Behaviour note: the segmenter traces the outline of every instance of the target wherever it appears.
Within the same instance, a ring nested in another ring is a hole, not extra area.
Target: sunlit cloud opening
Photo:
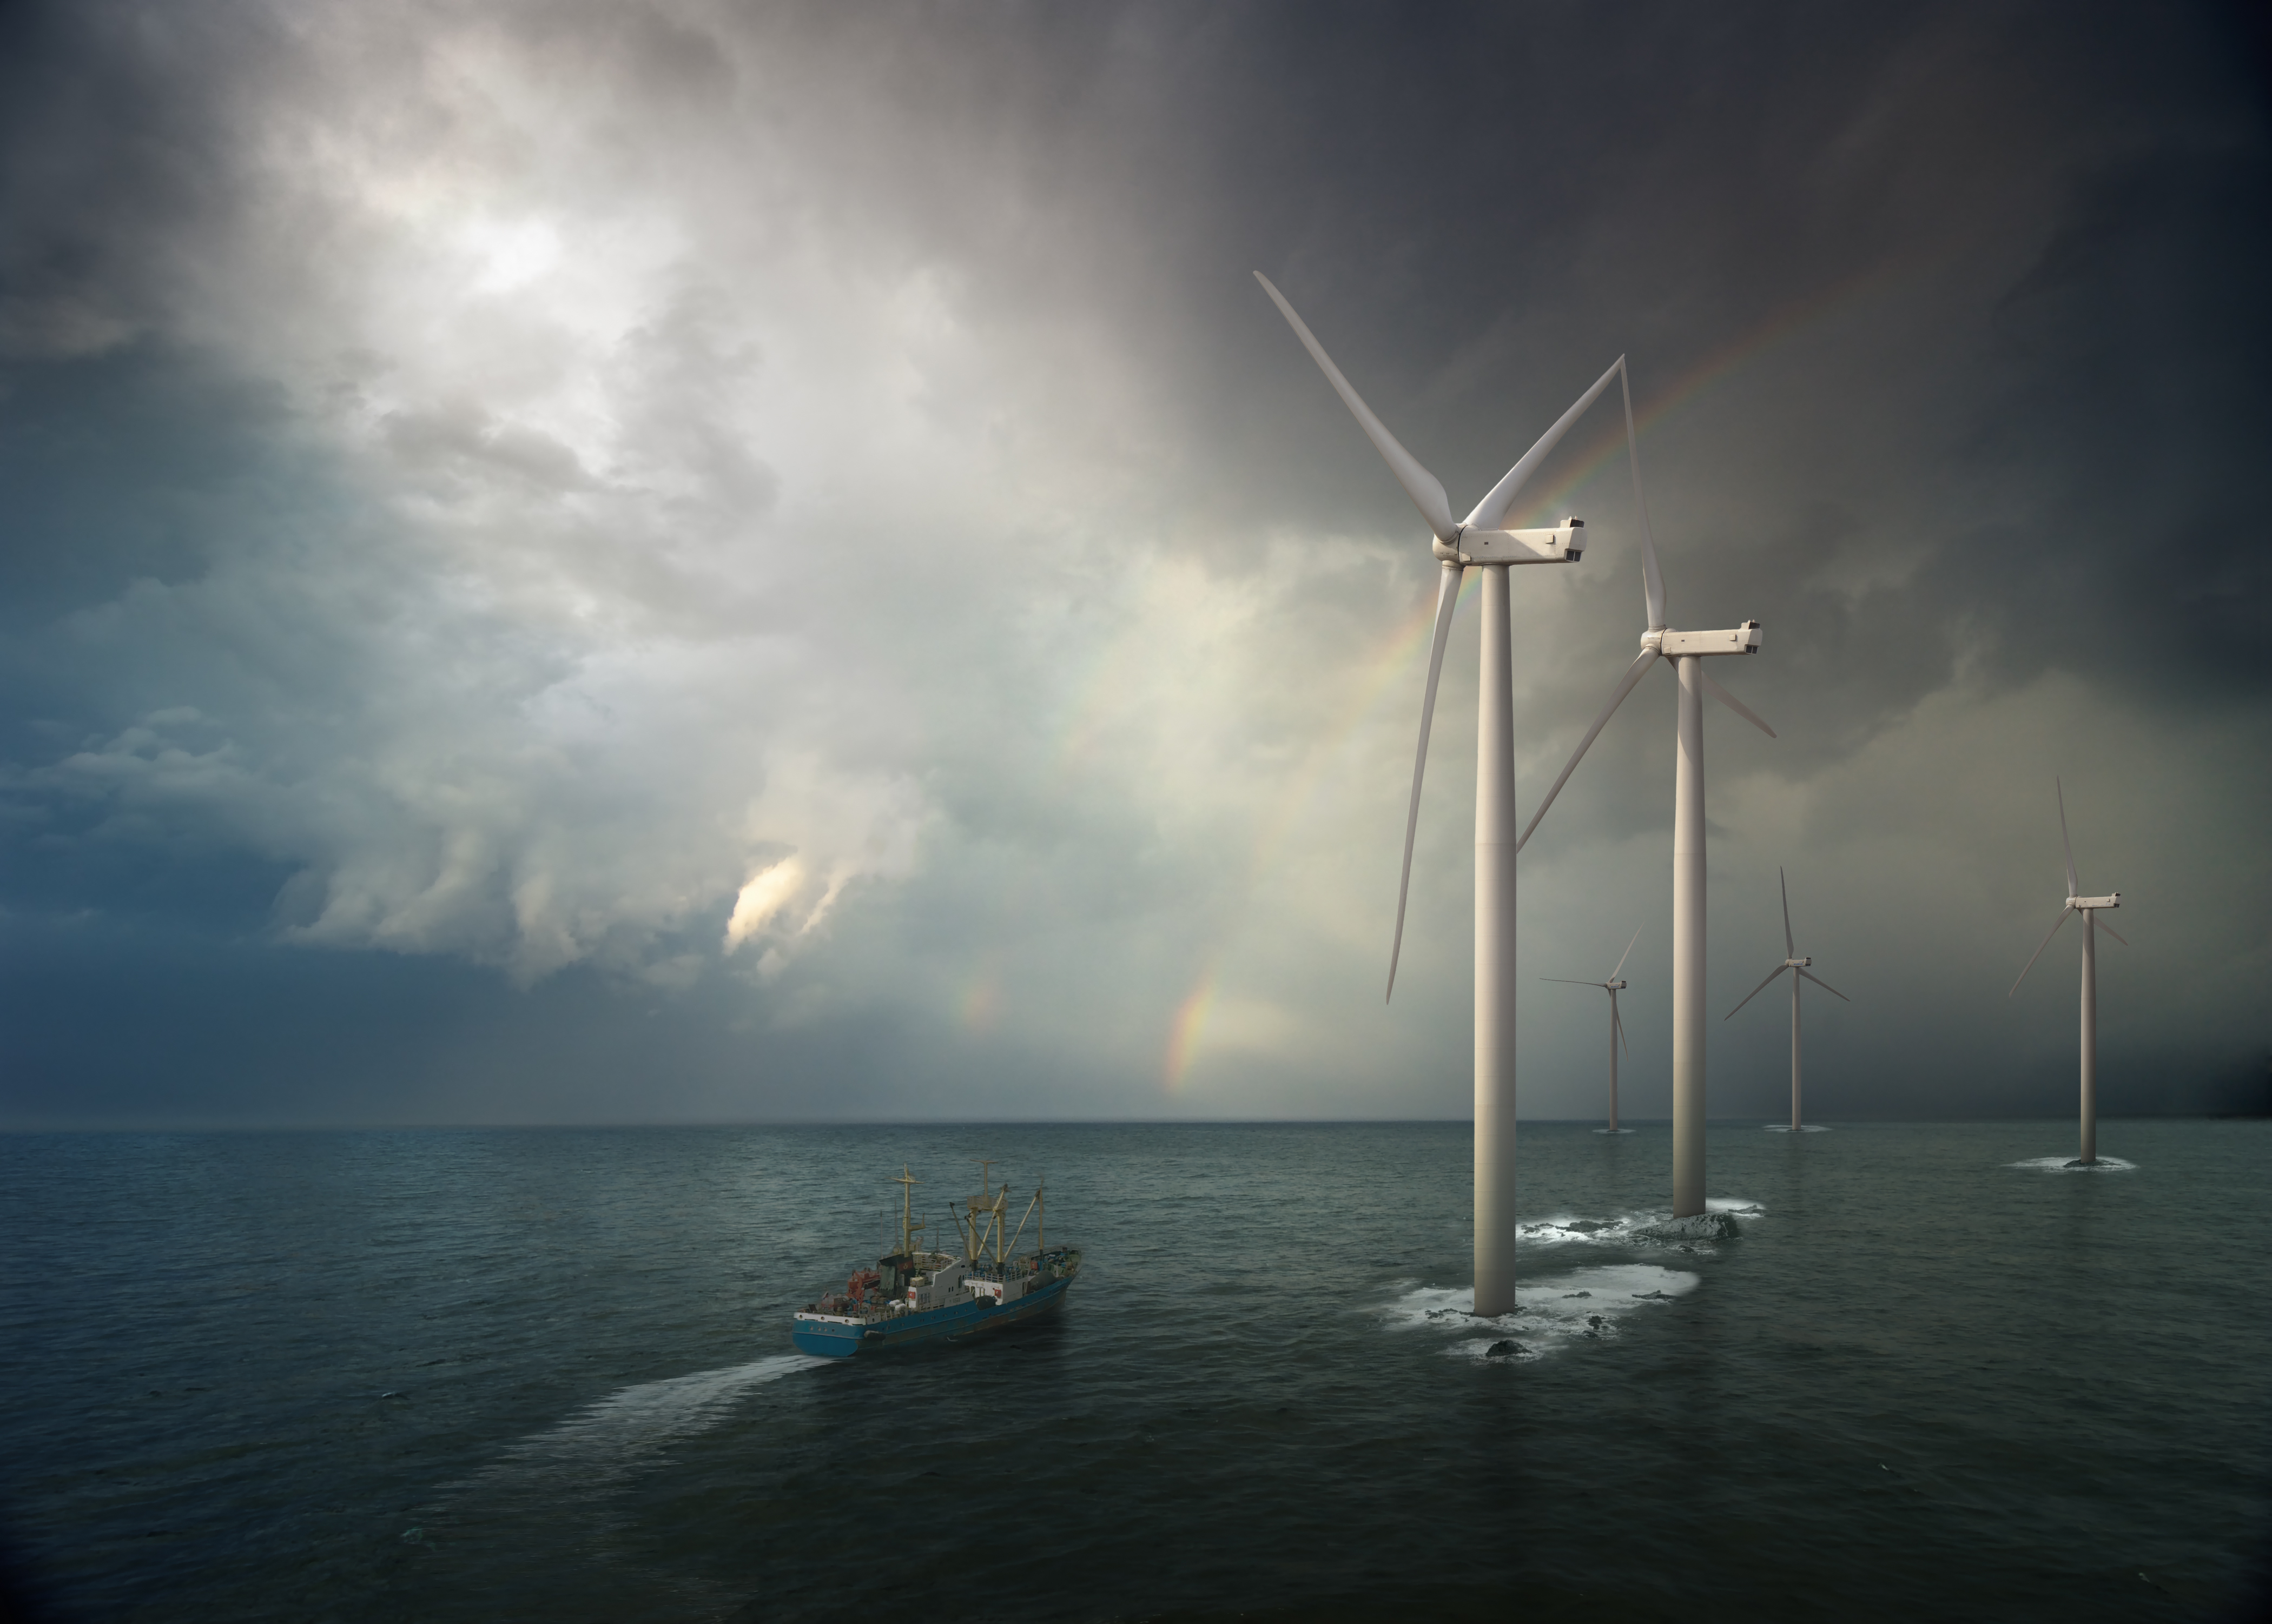
[[[795,896],[805,879],[805,869],[798,859],[791,856],[759,872],[742,887],[728,924],[723,947],[729,954],[764,930]],[[836,890],[833,887],[828,896],[832,901]]]

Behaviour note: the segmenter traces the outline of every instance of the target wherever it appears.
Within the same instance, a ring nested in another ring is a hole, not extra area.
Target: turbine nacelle
[[[1787,881],[1779,868],[1778,875],[1785,932],[1787,957],[1723,1019],[1729,1019],[1778,979],[1786,969],[1793,972],[1794,1020],[1796,1017],[1798,979],[1811,981],[1845,1002],[1847,996],[1811,973],[1812,957],[1796,955],[1794,936],[1791,929],[1788,900]],[[1795,1093],[1794,1126],[1797,1121]]]
[[[1434,541],[1431,550],[1439,560],[1465,566],[1576,562],[1581,558],[1584,546],[1584,520],[1573,516],[1558,527],[1508,531],[1460,527],[1454,542]]]
[[[1640,648],[1669,659],[1688,656],[1751,654],[1757,652],[1761,643],[1761,622],[1749,620],[1735,629],[1708,631],[1682,631],[1667,629],[1645,632],[1640,639]]]
[[[2084,897],[2078,894],[2079,884],[2065,820],[2063,787],[2055,778],[2068,894],[2053,924],[2014,983],[2007,997],[2011,996],[2071,914],[2081,914],[2085,920],[2087,931],[2103,930],[2118,943],[2128,945],[2111,924],[2094,920],[2096,912],[2119,909],[2120,899],[2119,892],[2100,897]],[[2090,1046],[2095,1039],[2086,1039],[2086,1075],[2095,1063]],[[2094,1130],[2087,1129],[2085,1136],[2086,1160],[2089,1157]],[[2093,1121],[2095,1106],[2086,1106],[2086,1123]],[[2095,1001],[2095,981],[2086,995],[2087,1000]],[[2086,935],[2086,956],[2090,937]]]
[[[1435,622],[1421,712],[1386,993],[1392,995],[1401,948],[1422,783],[1445,648],[1465,570],[1469,567],[1498,568],[1520,564],[1576,562],[1584,553],[1583,521],[1573,517],[1550,529],[1510,530],[1501,528],[1527,480],[1612,380],[1623,378],[1626,362],[1621,355],[1502,476],[1463,520],[1454,520],[1445,488],[1369,408],[1282,294],[1258,271],[1256,278],[1415,505],[1432,535],[1431,552],[1440,562]],[[1485,1292],[1479,1278],[1476,1309],[1481,1313]],[[1492,590],[1505,592],[1505,577],[1499,577]]]

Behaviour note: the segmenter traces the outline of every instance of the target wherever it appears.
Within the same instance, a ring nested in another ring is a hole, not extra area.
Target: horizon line
[[[0,1136],[124,1134],[630,1131],[675,1131],[730,1129],[926,1129],[967,1128],[1304,1127],[1465,1126],[1472,1129],[1472,1117],[1153,1117],[791,1118],[727,1118],[675,1121],[607,1120],[583,1121],[181,1121],[0,1124]],[[1815,1125],[1875,1126],[1880,1125],[1960,1126],[2072,1121],[2069,1112],[2046,1114],[1962,1116],[1836,1116],[1812,1119]],[[2100,1113],[2101,1121],[2272,1121],[2272,1109],[2233,1111]],[[1708,1116],[1708,1126],[1778,1125],[1783,1117],[1748,1115]],[[1517,1122],[1540,1126],[1598,1126],[1607,1119],[1591,1116],[1573,1118],[1519,1118]],[[1672,1118],[1620,1115],[1621,1125],[1669,1126]]]

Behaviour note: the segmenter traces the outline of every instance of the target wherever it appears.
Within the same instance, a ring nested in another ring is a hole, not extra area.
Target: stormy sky
[[[1763,652],[1717,672],[1781,736],[1707,714],[1715,1015],[1782,957],[1775,874],[1788,872],[1799,949],[1852,1003],[1809,1003],[1809,1104],[1824,1118],[2072,1113],[2077,950],[2072,930],[2005,996],[2065,895],[2053,778],[2062,778],[2083,890],[2125,894],[2100,965],[2104,1104],[2111,1112],[2224,1109],[2263,1098],[2272,954],[2272,665],[2264,653],[2271,141],[2261,36],[2232,12],[2165,5],[1585,6],[91,4],[0,12],[0,1124],[41,1125],[1465,1114],[1476,622],[1461,612],[1439,713],[1397,1000],[1380,998],[1435,574],[1424,525],[1251,276],[1268,273],[1462,513],[1614,357],[1626,354],[1673,624],[1765,623]],[[1523,855],[1521,1108],[1537,1118],[1600,1111],[1606,1000],[1535,977],[1603,977],[1633,933],[1626,1111],[1668,1114],[1673,683],[1655,674],[1626,703]],[[1624,667],[1643,624],[1636,518],[1612,394],[1534,479],[1511,523],[1588,519],[1584,562],[1513,573],[1519,801],[1526,816]],[[1769,1117],[1788,1097],[1785,1006],[1766,998],[1711,1031],[1714,1114]]]

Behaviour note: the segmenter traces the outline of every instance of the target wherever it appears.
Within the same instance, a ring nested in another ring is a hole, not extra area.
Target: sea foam
[[[1614,1264],[1580,1269],[1517,1284],[1515,1310],[1496,1318],[1484,1319],[1473,1315],[1473,1288],[1432,1287],[1409,1284],[1382,1311],[1391,1330],[1445,1331],[1457,1337],[1444,1349],[1448,1356],[1476,1360],[1532,1359],[1579,1341],[1615,1337],[1619,1322],[1633,1314],[1670,1305],[1701,1283],[1698,1274],[1648,1264]]]
[[[1668,1245],[1695,1254],[1711,1255],[1714,1240],[1733,1238],[1730,1225],[1724,1222],[1699,1224],[1694,1220],[1675,1220],[1666,1210],[1631,1211],[1599,1218],[1563,1212],[1522,1224],[1518,1232],[1524,1247],[1615,1246],[1627,1248]],[[1753,1220],[1765,1216],[1767,1209],[1758,1202],[1738,1197],[1713,1197],[1707,1200],[1707,1215],[1713,1218]]]
[[[2135,1170],[2136,1164],[2119,1158],[2100,1156],[2093,1165],[2086,1166],[2074,1165],[2074,1158],[2053,1156],[2023,1159],[2005,1165],[2009,1167],[2035,1169],[2051,1173],[2123,1173]]]

